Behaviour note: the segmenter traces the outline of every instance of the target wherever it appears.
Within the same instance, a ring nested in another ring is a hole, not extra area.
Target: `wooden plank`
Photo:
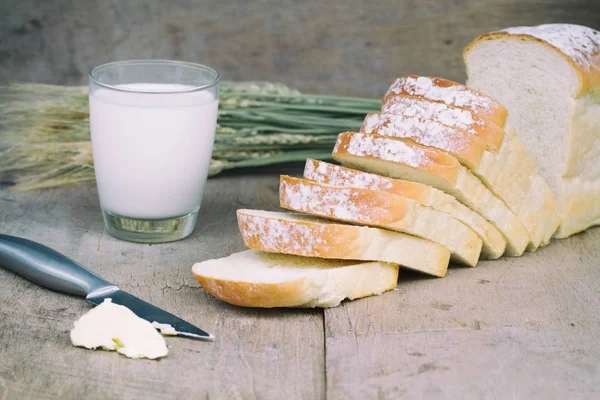
[[[21,236],[43,243],[75,259],[127,291],[171,312],[216,335],[216,342],[208,343],[178,338],[166,338],[171,350],[167,358],[159,361],[130,360],[114,353],[76,348],[71,345],[68,334],[73,322],[90,308],[83,300],[50,292],[0,269],[0,399],[63,399],[146,398],[150,399],[201,398],[260,399],[264,398],[317,399],[324,395],[324,353],[322,312],[318,310],[256,310],[233,307],[208,296],[198,285],[189,270],[195,261],[223,256],[244,248],[237,230],[235,209],[241,207],[274,208],[277,204],[277,176],[269,175],[260,177],[223,177],[209,181],[197,229],[191,238],[180,242],[150,246],[119,241],[102,232],[103,228],[95,188],[66,189],[25,193],[0,192],[0,232]]]
[[[85,1],[69,0],[40,2],[36,0],[4,0],[0,5],[0,83],[14,80],[66,84],[87,84],[87,74],[94,66],[113,60],[148,58],[178,59],[209,64],[221,71],[225,80],[264,80],[288,84],[306,92],[381,97],[393,79],[404,74],[434,75],[460,81],[465,79],[462,51],[467,43],[482,33],[516,25],[533,25],[551,22],[570,22],[599,28],[600,2],[587,0],[465,0],[443,1],[436,0],[328,1],[309,2],[286,0],[282,2],[234,0],[230,1],[208,0],[200,3],[187,0],[132,2],[92,0]]]
[[[368,398],[391,399],[449,398],[456,399],[519,398],[528,399],[571,398],[591,399],[600,397],[600,312],[600,227],[565,240],[557,241],[535,253],[528,253],[523,257],[484,262],[474,269],[452,268],[445,279],[431,279],[405,272],[401,274],[398,290],[380,296],[347,303],[325,312],[327,383],[327,391],[329,399],[359,399]]]

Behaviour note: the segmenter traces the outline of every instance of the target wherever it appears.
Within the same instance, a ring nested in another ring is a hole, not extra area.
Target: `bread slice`
[[[522,254],[530,240],[528,232],[516,215],[475,176],[452,156],[436,149],[419,145],[410,140],[358,133],[347,132],[339,134],[333,153],[333,159],[347,166],[389,177],[418,182],[432,186],[454,196],[459,201],[477,212],[493,224],[504,236],[507,241],[506,255],[517,256]]]
[[[420,144],[446,151],[454,156],[464,165],[472,169],[478,168],[485,149],[485,144],[481,138],[466,131],[448,126],[434,120],[426,120],[421,118],[408,116],[400,114],[379,113],[377,114],[368,114],[365,118],[360,132],[370,134],[411,139]]]
[[[464,59],[467,67],[468,85],[493,97],[502,103],[510,112],[508,123],[514,127],[519,138],[533,156],[540,168],[540,173],[557,197],[560,226],[555,237],[563,238],[592,226],[600,224],[600,32],[586,27],[566,24],[549,24],[532,27],[515,27],[483,35],[471,42],[464,52]]]
[[[425,120],[433,120],[452,127],[463,130],[479,137],[483,140],[487,148],[494,151],[499,149],[502,143],[504,136],[503,128],[479,116],[464,109],[421,97],[399,94],[394,94],[384,98],[381,111],[384,113],[397,114],[421,118]]]
[[[473,149],[480,152],[480,148],[455,136],[449,136],[445,131],[437,140],[432,138],[433,132],[411,131],[410,135],[405,134],[407,127],[405,123],[387,124],[384,129],[375,130],[363,129],[366,133],[375,133],[395,137],[408,137],[418,143],[444,150],[456,157],[464,165],[470,168],[475,175],[498,197],[505,202],[508,206],[523,223],[531,238],[528,249],[535,250],[538,246],[547,244],[559,223],[556,211],[557,205],[556,198],[538,173],[536,164],[521,142],[513,135],[514,129],[507,125],[505,129],[505,137],[498,151],[485,150],[480,162],[475,165],[463,156],[471,153]],[[438,80],[430,78],[422,78],[429,83],[421,85],[430,88],[426,91],[415,91],[422,94],[418,97],[405,94],[402,98],[410,105],[410,98],[414,99],[413,106],[423,99],[424,95],[431,94],[438,101],[450,106],[464,104],[459,107],[465,113],[470,113],[473,121],[483,115],[494,114],[494,110],[503,109],[502,106],[486,95],[473,91],[457,83],[450,86],[451,81],[443,80],[438,87]],[[463,99],[457,101],[466,91],[469,95],[470,102]]]
[[[480,238],[483,244],[480,258],[491,259],[499,258],[504,253],[506,246],[506,241],[498,229],[476,212],[459,202],[452,196],[430,186],[419,183],[389,178],[361,171],[354,170],[322,161],[307,159],[304,171],[304,178],[310,180],[324,184],[336,186],[351,187],[381,191],[404,196],[439,211],[449,214],[472,229]]]
[[[431,100],[444,103],[450,106],[469,109],[475,112],[479,118],[489,120],[500,127],[504,127],[508,116],[508,112],[505,107],[498,102],[483,94],[458,83],[443,78],[409,75],[398,78],[394,81],[386,93],[384,97],[399,94],[422,97]]]
[[[333,307],[339,305],[341,301],[347,298],[351,300],[381,293],[393,289],[397,286],[398,266],[392,263],[331,260],[260,252],[252,250],[248,250],[222,258],[193,264],[192,271],[201,286],[214,297],[237,306],[270,308],[277,307]]]
[[[500,149],[496,152],[486,151],[479,166],[471,171],[518,216],[528,231],[530,236],[528,250],[533,251],[541,245],[547,245],[559,225],[558,206],[557,199],[546,182],[541,176],[536,163],[521,141],[515,136],[513,128],[507,125],[505,139]]]
[[[269,252],[322,258],[387,262],[397,264],[438,277],[445,276],[450,257],[450,251],[442,245],[410,235],[374,228],[341,224],[301,214],[242,209],[237,211],[238,224],[245,244],[252,249]]]
[[[320,184],[316,182],[281,175],[280,186],[280,204],[283,208],[356,224],[373,226],[411,234],[444,245],[452,252],[451,260],[471,267],[476,265],[481,251],[482,242],[473,230],[447,214],[439,212],[408,198],[388,193],[364,189],[346,188]]]

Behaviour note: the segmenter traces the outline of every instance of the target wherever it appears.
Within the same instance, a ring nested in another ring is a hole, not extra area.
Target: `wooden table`
[[[349,302],[328,310],[270,310],[238,308],[218,301],[202,291],[189,270],[194,262],[228,255],[244,248],[236,226],[235,208],[278,208],[277,173],[256,175],[232,175],[210,180],[196,232],[185,241],[158,245],[143,245],[118,241],[104,232],[95,188],[74,188],[24,193],[0,192],[0,232],[36,240],[68,255],[129,292],[174,313],[217,336],[214,344],[168,337],[169,356],[161,361],[131,360],[111,352],[93,351],[72,347],[68,334],[74,320],[91,308],[85,301],[46,290],[0,269],[0,399],[104,399],[108,398],[153,399],[355,399],[441,398],[464,399],[503,398],[543,399],[558,398],[599,398],[600,389],[600,229],[593,229],[520,258],[481,263],[476,269],[452,268],[445,279],[433,279],[403,271],[397,290],[380,296]]]

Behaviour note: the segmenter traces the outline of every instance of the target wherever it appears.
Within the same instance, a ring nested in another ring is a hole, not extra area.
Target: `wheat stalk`
[[[338,132],[358,129],[366,113],[378,111],[380,104],[378,100],[350,97],[306,95],[281,84],[265,82],[222,82],[220,91],[218,123],[209,174],[213,176],[227,169],[258,166],[302,160],[307,157],[324,159],[330,157],[330,151]],[[88,96],[87,87],[71,87],[24,83],[0,87],[0,121],[3,127],[0,131],[0,181],[8,182],[13,190],[27,190],[94,183],[94,174],[89,131]]]

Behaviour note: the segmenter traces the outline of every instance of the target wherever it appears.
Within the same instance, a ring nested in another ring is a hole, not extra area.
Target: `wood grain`
[[[24,193],[0,192],[0,231],[40,241],[74,258],[131,293],[164,308],[217,335],[214,344],[169,338],[170,357],[157,362],[129,360],[112,353],[89,351],[72,347],[67,336],[73,321],[89,308],[83,301],[47,291],[0,269],[0,398],[16,399],[139,398],[332,398],[474,398],[594,398],[600,395],[600,313],[599,227],[521,257],[485,262],[475,269],[451,269],[445,279],[431,279],[403,271],[398,290],[376,297],[344,303],[323,313],[317,310],[256,310],[231,307],[204,294],[188,270],[194,261],[223,256],[243,248],[236,226],[234,208],[277,209],[277,175],[263,171],[262,175],[229,175],[209,181],[199,223],[193,237],[177,243],[150,246],[121,242],[103,233],[95,189],[83,188]],[[297,175],[300,171],[290,167],[286,172]]]
[[[398,399],[442,398],[471,399],[512,398],[532,399],[567,398],[590,399],[600,397],[600,313],[600,227],[568,239],[557,241],[533,254],[527,253],[522,257],[483,262],[475,269],[451,269],[445,279],[426,279],[415,274],[401,273],[398,290],[382,296],[344,303],[342,307],[325,311],[327,383],[328,399]]]
[[[87,74],[94,66],[110,61],[140,58],[180,59],[208,64],[218,69],[225,80],[257,80],[280,81],[306,92],[381,97],[394,78],[407,74],[433,75],[460,81],[465,79],[462,50],[466,44],[482,33],[511,26],[559,22],[572,22],[600,29],[600,2],[593,0],[463,0],[441,1],[437,0],[327,1],[255,1],[183,0],[134,2],[130,1],[66,0],[40,2],[36,0],[5,0],[0,3],[0,83],[14,80],[64,84],[87,84]]]
[[[316,310],[258,310],[237,308],[218,301],[200,289],[189,269],[194,262],[227,255],[243,249],[234,210],[243,207],[273,209],[277,203],[277,176],[228,177],[211,180],[208,184],[199,222],[193,237],[180,242],[149,246],[118,241],[104,233],[95,188],[65,189],[21,194],[0,192],[0,232],[25,237],[45,244],[71,257],[125,290],[181,317],[216,335],[216,342],[210,343],[168,337],[169,356],[161,361],[131,360],[110,352],[84,350],[71,346],[68,334],[74,321],[91,307],[82,300],[48,291],[0,269],[0,399],[74,399],[137,398],[158,399],[203,398],[254,399],[275,398],[298,399],[318,399],[324,395],[324,348],[322,311]]]

